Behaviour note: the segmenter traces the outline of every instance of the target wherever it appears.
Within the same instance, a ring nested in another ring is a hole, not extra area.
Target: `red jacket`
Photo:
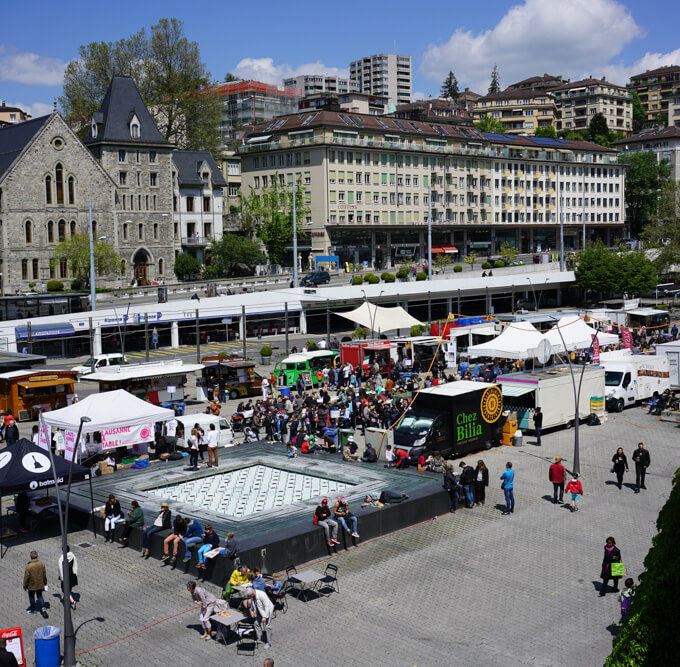
[[[565,481],[565,469],[563,465],[559,463],[554,463],[550,465],[549,472],[549,481],[557,483],[561,483]]]
[[[571,480],[567,485],[565,491],[573,493],[583,494],[583,490],[582,485],[580,480]]]

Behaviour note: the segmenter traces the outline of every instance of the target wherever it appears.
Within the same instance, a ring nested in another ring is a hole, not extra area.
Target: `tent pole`
[[[4,533],[3,515],[2,504],[2,489],[0,489],[0,559],[3,559],[5,554]]]
[[[93,498],[92,481],[92,475],[90,472],[89,479],[90,496],[91,504],[91,511],[92,529],[95,540],[97,536],[96,531],[94,512]]]

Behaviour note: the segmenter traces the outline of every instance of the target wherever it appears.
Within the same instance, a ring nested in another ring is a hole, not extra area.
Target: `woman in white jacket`
[[[76,557],[70,550],[70,546],[67,546],[67,559],[69,572],[70,588],[70,597],[69,601],[72,609],[75,610],[77,603],[73,595],[73,590],[78,584],[78,566]],[[58,560],[59,581],[61,582],[62,594],[64,593],[63,562],[63,553]]]

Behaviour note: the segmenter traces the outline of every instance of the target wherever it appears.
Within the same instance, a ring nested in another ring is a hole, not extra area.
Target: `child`
[[[266,586],[266,592],[275,597],[280,596],[282,591],[282,586],[281,575],[277,573],[272,575],[272,584]]]
[[[634,580],[631,578],[627,578],[624,583],[625,588],[619,593],[619,600],[621,604],[621,617],[624,618],[628,615],[632,602],[632,598],[634,594]]]
[[[572,478],[567,485],[565,489],[566,491],[571,493],[571,511],[574,512],[578,511],[578,504],[583,493],[582,485],[578,477],[579,477],[577,473],[573,473]]]
[[[394,467],[395,463],[394,464],[395,455],[391,445],[386,445],[385,457],[386,461],[385,468],[389,468]]]
[[[292,444],[288,444],[287,449],[287,457],[290,458],[296,458],[297,456],[297,448]]]

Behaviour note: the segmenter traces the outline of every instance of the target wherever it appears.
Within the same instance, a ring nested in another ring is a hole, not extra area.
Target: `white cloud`
[[[468,86],[477,92],[486,92],[493,66],[498,65],[502,88],[516,81],[545,72],[573,79],[591,74],[596,77],[606,74],[612,62],[630,42],[644,33],[625,6],[614,0],[525,0],[510,9],[493,28],[478,34],[459,27],[445,44],[431,45],[424,52],[421,69],[427,78],[442,82],[449,70],[454,71],[462,87]],[[611,70],[620,80],[619,71]]]
[[[413,91],[411,98],[414,101],[431,99],[432,95],[419,91],[415,91],[414,93]]]
[[[668,53],[647,53],[641,58],[629,65],[620,62],[616,62],[605,67],[603,73],[611,80],[618,82],[627,82],[631,76],[638,74],[667,65],[677,65],[680,61],[680,48]]]
[[[320,62],[303,64],[296,67],[285,64],[274,64],[273,58],[243,58],[231,72],[242,79],[249,79],[277,85],[281,85],[283,79],[304,74],[323,74],[348,78],[349,74],[348,70],[327,66]]]
[[[34,118],[51,114],[54,108],[52,104],[48,104],[41,102],[35,102],[31,104],[26,104],[22,102],[11,102],[7,101],[6,106],[17,107],[29,114]]]
[[[62,84],[64,71],[66,64],[59,60],[24,51],[20,51],[14,47],[0,44],[0,81],[5,81],[31,85],[43,85],[54,86]]]

